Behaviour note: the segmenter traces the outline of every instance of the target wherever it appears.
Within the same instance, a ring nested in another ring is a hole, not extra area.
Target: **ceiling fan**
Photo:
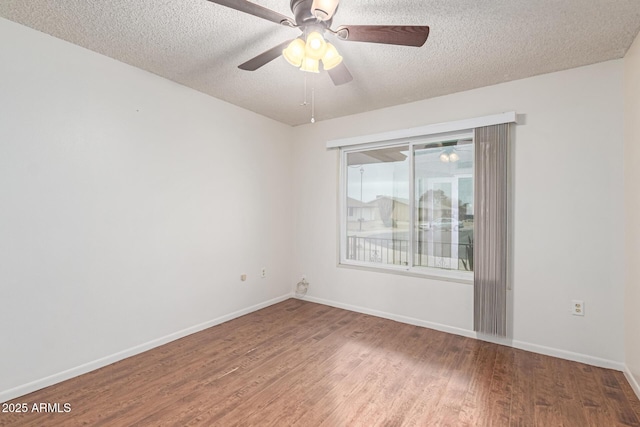
[[[335,47],[324,39],[324,34],[329,33],[344,41],[354,41],[420,47],[425,43],[429,34],[429,26],[373,25],[349,25],[341,26],[334,30],[330,28],[334,14],[337,10],[339,0],[291,0],[290,7],[295,19],[291,18],[246,0],[207,0],[214,3],[256,16],[288,27],[300,29],[303,34],[298,38],[286,41],[262,53],[240,65],[239,68],[243,70],[254,71],[273,60],[282,54],[288,62],[304,71],[319,72],[321,62],[322,69],[326,70],[336,86],[350,82],[353,78]]]

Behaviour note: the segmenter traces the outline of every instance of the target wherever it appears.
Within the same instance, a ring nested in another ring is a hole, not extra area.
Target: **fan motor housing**
[[[322,21],[316,18],[311,11],[313,0],[291,0],[290,7],[294,15],[295,19],[297,25],[304,28],[308,26],[321,27],[325,30],[331,26],[332,20]]]

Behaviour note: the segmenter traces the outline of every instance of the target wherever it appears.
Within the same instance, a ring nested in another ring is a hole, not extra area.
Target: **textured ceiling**
[[[541,74],[623,57],[640,29],[640,0],[366,0],[343,0],[331,28],[344,24],[430,25],[431,31],[426,44],[421,48],[333,40],[355,80],[337,88],[326,73],[314,75],[298,71],[280,57],[254,72],[238,70],[238,65],[285,40],[299,36],[298,31],[203,0],[0,0],[0,16],[52,35],[290,125],[309,123],[311,108],[299,105],[304,101],[304,77],[308,76],[308,88],[314,87],[316,120],[333,118]],[[288,0],[255,0],[254,2],[291,17]]]

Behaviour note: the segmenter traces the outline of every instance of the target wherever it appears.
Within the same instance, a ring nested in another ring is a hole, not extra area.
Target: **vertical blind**
[[[476,206],[474,220],[475,225],[474,236],[474,331],[504,337],[507,333],[506,305],[508,272],[508,207],[509,123],[476,128],[474,132],[475,152],[475,181],[474,198]]]

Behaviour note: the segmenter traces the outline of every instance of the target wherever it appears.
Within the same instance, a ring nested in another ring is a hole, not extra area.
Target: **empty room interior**
[[[563,426],[640,426],[640,3],[636,0],[496,1],[179,0],[130,2],[2,0],[0,8],[0,426],[36,425]]]

